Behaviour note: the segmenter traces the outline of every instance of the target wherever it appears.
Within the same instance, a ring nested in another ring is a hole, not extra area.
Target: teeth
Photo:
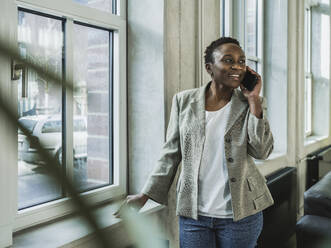
[[[231,77],[239,77],[239,75],[228,75]]]

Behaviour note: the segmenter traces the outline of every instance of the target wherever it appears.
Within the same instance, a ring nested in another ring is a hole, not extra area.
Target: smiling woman
[[[180,244],[182,248],[191,247],[245,247],[254,248],[261,231],[263,221],[262,210],[272,205],[273,200],[262,175],[258,173],[253,158],[260,159],[266,159],[273,150],[273,137],[270,131],[269,124],[262,110],[262,102],[259,96],[262,84],[261,77],[254,71],[246,66],[244,53],[237,40],[229,37],[223,37],[209,44],[205,52],[205,67],[212,80],[199,88],[180,92],[173,97],[172,107],[166,141],[163,148],[161,157],[145,185],[141,194],[128,196],[125,205],[141,208],[149,198],[166,205],[168,192],[178,168],[179,162],[183,162],[177,187],[177,207],[176,212],[179,216],[180,234]],[[243,86],[247,71],[256,77],[257,81],[255,87],[250,91]],[[254,188],[249,182],[256,182]]]

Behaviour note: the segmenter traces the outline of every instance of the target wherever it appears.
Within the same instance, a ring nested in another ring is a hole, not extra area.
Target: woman
[[[263,221],[262,210],[273,204],[273,199],[266,185],[265,179],[259,172],[252,158],[261,159],[266,159],[273,150],[273,139],[268,122],[262,108],[262,101],[259,95],[262,85],[261,76],[245,65],[245,55],[237,40],[225,36],[212,42],[205,50],[205,68],[211,77],[212,81],[199,88],[180,92],[173,97],[172,107],[166,141],[163,147],[161,158],[140,194],[127,197],[126,204],[141,208],[149,198],[166,205],[168,192],[180,162],[182,162],[181,172],[177,186],[177,205],[176,212],[179,216],[180,236],[180,244],[182,248],[232,247],[239,248],[243,247],[247,248],[254,247],[262,229]],[[242,83],[247,69],[258,78],[256,85],[252,91],[248,91]]]

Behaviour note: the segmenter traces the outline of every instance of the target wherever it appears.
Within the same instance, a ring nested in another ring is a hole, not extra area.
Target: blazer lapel
[[[243,96],[242,92],[236,89],[235,89],[231,98],[231,103],[229,113],[228,120],[226,125],[225,134],[229,131],[239,117],[240,117],[244,110],[246,110],[247,106],[247,101],[245,97]]]
[[[202,137],[206,136],[205,135],[205,127],[206,123],[205,116],[205,94],[207,88],[211,82],[208,82],[200,88],[194,96],[190,104],[191,109],[195,118],[196,123],[200,130]],[[231,103],[230,107],[228,120],[226,126],[225,135],[229,131],[236,121],[247,107],[247,101],[240,90],[234,89],[233,94],[231,98]]]
[[[212,82],[209,82],[200,87],[199,89],[193,98],[191,102],[190,107],[192,111],[195,118],[195,120],[200,130],[202,137],[206,136],[205,135],[205,121],[206,123],[205,116],[205,93],[207,86]]]

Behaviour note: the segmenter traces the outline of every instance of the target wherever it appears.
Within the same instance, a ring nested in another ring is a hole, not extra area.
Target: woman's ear
[[[206,65],[205,63],[205,67],[206,71],[211,75],[212,79],[214,75],[213,74],[211,63],[207,63]]]

